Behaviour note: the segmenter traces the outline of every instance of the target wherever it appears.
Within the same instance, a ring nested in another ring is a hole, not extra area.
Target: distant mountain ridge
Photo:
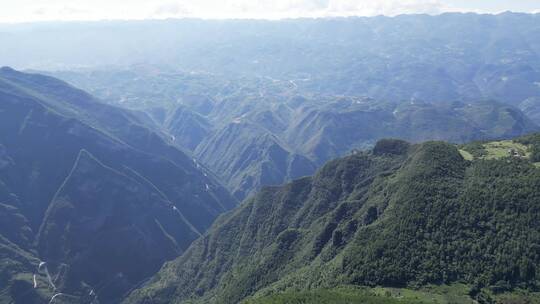
[[[22,68],[49,70],[70,70],[78,68],[123,67],[142,64],[154,64],[167,69],[226,77],[239,76],[270,78],[301,90],[326,94],[362,95],[381,100],[397,101],[410,99],[440,101],[482,99],[494,99],[518,105],[528,98],[540,96],[540,69],[539,14],[506,13],[496,15],[449,13],[435,16],[423,15],[306,19],[296,19],[276,21],[258,20],[202,20],[192,19],[174,20],[55,23],[3,26],[0,44],[12,46],[0,53],[6,64]],[[55,41],[55,37],[63,37],[62,41]],[[138,51],[132,52],[134,45]],[[167,95],[175,94],[170,90]]]
[[[437,101],[404,100],[393,102],[358,96],[322,95],[294,88],[289,82],[254,78],[226,78],[216,75],[194,74],[155,69],[149,75],[147,69],[140,67],[131,69],[54,73],[99,94],[105,90],[107,94],[99,95],[109,103],[142,111],[153,117],[155,124],[179,146],[191,151],[201,162],[220,175],[231,192],[242,199],[265,185],[276,185],[302,175],[312,174],[317,167],[334,158],[346,155],[355,149],[366,149],[371,147],[381,138],[399,138],[414,142],[429,140],[445,140],[458,143],[486,139],[508,138],[539,130],[539,126],[515,106],[495,100]],[[301,164],[300,168],[282,169],[288,166],[275,162],[286,157],[265,157],[272,154],[268,149],[274,146]],[[252,152],[249,157],[243,154],[249,146]],[[529,103],[530,114],[534,112],[534,103]]]

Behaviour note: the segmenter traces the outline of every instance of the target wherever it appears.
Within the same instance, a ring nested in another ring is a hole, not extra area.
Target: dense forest
[[[371,151],[358,153],[328,163],[312,177],[300,179],[284,186],[267,188],[235,210],[220,217],[205,236],[195,242],[183,256],[165,266],[148,285],[132,294],[125,303],[168,303],[171,298],[180,303],[234,303],[253,295],[262,296],[283,291],[329,288],[344,285],[402,287],[413,288],[433,284],[448,284],[465,283],[470,287],[468,293],[471,298],[488,303],[486,292],[502,292],[520,289],[537,290],[540,255],[540,196],[537,190],[540,185],[540,172],[531,159],[507,155],[497,159],[478,158],[465,160],[456,146],[442,142],[429,142],[413,145],[397,140],[381,140]],[[515,142],[532,142],[531,150],[538,148],[538,135],[516,138]]]

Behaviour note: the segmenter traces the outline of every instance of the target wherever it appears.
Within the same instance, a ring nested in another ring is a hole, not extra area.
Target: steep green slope
[[[195,150],[200,143],[209,135],[211,128],[211,124],[201,115],[183,106],[178,106],[166,119],[164,123],[164,127],[171,136],[174,142],[181,147],[188,149],[191,151]]]
[[[315,170],[315,165],[307,158],[290,151],[278,138],[256,124],[245,122],[233,122],[202,142],[195,152],[196,156],[205,164],[215,172],[217,172],[238,199],[244,199],[264,186],[271,185],[278,185],[293,179],[312,174]]]
[[[331,287],[346,284],[375,286],[421,286],[431,283],[439,284],[461,282],[471,285],[470,297],[486,300],[485,286],[499,292],[517,287],[534,289],[538,283],[540,236],[540,197],[537,190],[540,185],[540,171],[528,160],[515,157],[501,159],[465,161],[455,146],[441,142],[429,142],[411,146],[402,141],[382,140],[369,152],[363,152],[328,163],[314,177],[300,179],[284,186],[266,188],[235,210],[219,218],[206,235],[196,241],[183,256],[165,265],[150,283],[131,294],[125,303],[236,303],[251,295],[262,296],[281,291]]]
[[[0,292],[0,302],[5,303],[29,303],[36,304],[45,302],[51,297],[50,292],[46,290],[43,292],[33,287],[32,282],[33,275],[40,261],[3,238],[0,237],[0,273],[2,277],[0,280],[1,287]],[[46,282],[45,278],[40,277],[40,282]]]
[[[98,286],[95,291],[105,299],[113,298],[118,292],[127,290],[146,278],[162,265],[163,261],[177,257],[200,232],[181,215],[176,212],[172,203],[148,182],[117,171],[101,163],[85,150],[81,150],[72,170],[51,201],[37,237],[39,254],[46,258],[50,270],[69,271],[69,279],[56,285],[68,293],[76,292],[78,287],[74,282],[85,282],[91,286]]]
[[[20,273],[9,269],[3,270],[0,292],[14,299],[20,296],[22,291],[14,287],[23,284],[33,286],[32,275],[24,276],[25,283],[17,283],[21,274],[35,272],[43,276],[43,269],[37,271],[40,261],[46,262],[57,286],[49,290],[68,294],[77,297],[92,292],[103,303],[117,303],[122,294],[159,269],[162,263],[180,254],[202,233],[219,214],[233,207],[236,201],[207,171],[182,152],[166,142],[161,134],[151,129],[135,114],[101,103],[83,92],[50,77],[22,73],[9,69],[1,69],[0,74],[0,204],[0,236],[6,239],[0,256],[7,256],[6,265],[11,265],[11,261],[24,261],[8,252],[16,252],[18,256],[26,256],[26,267],[20,267]],[[132,257],[119,262],[120,248],[123,256],[129,251]]]

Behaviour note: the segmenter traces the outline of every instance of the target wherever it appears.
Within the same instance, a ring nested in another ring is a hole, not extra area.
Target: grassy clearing
[[[496,141],[484,143],[479,143],[469,144],[461,147],[459,151],[463,158],[467,160],[480,159],[499,159],[512,156],[518,156],[526,158],[530,158],[531,154],[530,148],[526,145],[510,140],[504,140],[502,141]]]
[[[528,158],[530,155],[529,148],[522,144],[514,142],[510,140],[506,140],[500,141],[491,142],[484,144],[487,155],[483,158],[488,159],[498,159],[506,157],[511,156],[510,151],[515,151],[521,155]]]
[[[461,155],[465,160],[471,161],[475,158],[474,157],[472,154],[465,150],[461,149],[459,149],[459,151]]]
[[[331,289],[320,289],[311,291],[295,292],[288,292],[257,298],[249,299],[243,302],[243,304],[414,304],[470,304],[477,303],[468,295],[470,287],[463,284],[454,284],[452,285],[429,285],[417,290],[402,288],[395,288],[377,287],[373,288],[348,286]],[[492,294],[490,296],[494,304],[540,304],[540,293],[533,293],[518,290],[511,293],[505,293],[496,295]]]
[[[492,296],[495,300],[495,304],[540,304],[540,292],[532,293],[524,291],[516,291],[512,293],[506,293]]]
[[[291,292],[274,295],[262,298],[254,299],[246,301],[245,304],[395,304],[432,303],[430,302],[425,302],[415,299],[398,298],[390,296],[380,296],[363,289],[343,288],[327,290],[320,290],[301,292]]]
[[[426,303],[449,304],[470,304],[474,301],[469,297],[468,293],[470,289],[467,285],[460,284],[451,285],[451,286],[445,285],[438,286],[432,285],[426,286],[419,290],[396,288],[384,288],[380,287],[371,289],[373,290],[371,291],[380,296],[386,296],[391,295],[392,298],[414,301],[414,303]]]
[[[426,287],[421,290],[416,290],[400,288],[388,288],[378,287],[374,288],[360,287],[341,287],[328,290],[319,290],[300,292],[288,292],[265,297],[247,300],[243,304],[410,304],[414,303],[437,304],[472,304],[473,300],[467,295],[468,287],[464,285],[455,285],[451,286],[430,286]]]

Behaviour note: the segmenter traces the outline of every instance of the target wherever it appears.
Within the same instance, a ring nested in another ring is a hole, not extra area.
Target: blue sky
[[[296,17],[352,16],[394,15],[408,13],[422,13],[435,14],[458,11],[489,13],[496,13],[509,10],[523,12],[540,12],[540,0],[0,0],[0,22],[24,22],[48,20],[92,20],[115,19],[153,19],[177,17],[230,18],[261,18],[274,19]]]

